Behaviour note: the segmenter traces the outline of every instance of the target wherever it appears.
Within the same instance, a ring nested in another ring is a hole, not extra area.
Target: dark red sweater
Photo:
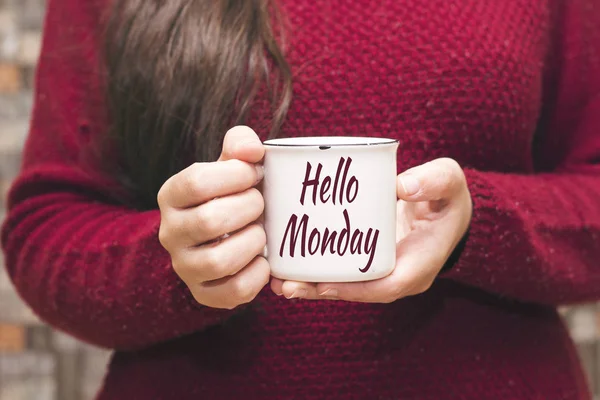
[[[100,0],[51,0],[38,77],[33,122],[25,153],[23,169],[10,194],[10,212],[1,234],[8,270],[20,294],[45,321],[88,342],[116,349],[99,399],[248,399],[252,398],[345,399],[587,399],[588,394],[571,340],[554,309],[555,305],[600,299],[600,1],[592,0],[400,0],[286,0],[281,3],[290,23],[288,55],[295,77],[294,102],[283,131],[285,135],[328,134],[370,134],[397,138],[400,142],[398,171],[441,156],[454,157],[464,166],[475,206],[469,241],[458,263],[425,294],[384,305],[285,300],[266,290],[245,311],[221,311],[197,305],[172,270],[168,254],[158,243],[159,212],[139,212],[110,202],[111,183],[85,166],[90,142],[105,134],[103,92],[98,75],[98,22],[106,7]]]

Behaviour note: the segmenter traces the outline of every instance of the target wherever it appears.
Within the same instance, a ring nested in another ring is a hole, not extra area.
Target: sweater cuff
[[[438,275],[442,277],[448,272],[452,270],[454,266],[458,263],[463,253],[465,248],[468,244],[471,230],[471,226],[473,222],[473,216],[475,212],[475,200],[473,195],[471,195],[472,209],[471,215],[467,229],[465,233],[461,239],[455,247],[441,269]]]
[[[492,238],[499,229],[498,225],[501,221],[498,217],[499,212],[510,213],[510,208],[506,203],[506,198],[493,189],[489,182],[502,175],[497,173],[482,172],[477,170],[464,168],[473,206],[471,219],[466,233],[451,255],[438,276],[441,278],[462,281],[467,280],[473,284],[485,278],[487,272],[479,268],[482,262],[485,262]]]
[[[467,244],[469,237],[470,229],[470,225],[466,232],[460,241],[456,246],[450,255],[441,269],[438,275],[442,276],[453,268],[455,264],[457,264]]]

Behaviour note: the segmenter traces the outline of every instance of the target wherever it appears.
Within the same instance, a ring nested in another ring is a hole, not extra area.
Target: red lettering
[[[300,198],[300,202],[303,206],[305,197],[306,188],[311,185],[313,190],[312,195],[313,204],[317,205],[316,204],[317,192],[317,187],[319,183],[319,179],[322,168],[322,164],[318,164],[316,175],[314,179],[309,179],[310,175],[310,172],[312,168],[311,163],[307,162],[305,177],[302,186],[303,184],[302,192]]]
[[[320,194],[320,199],[322,203],[326,203],[331,197],[331,195],[327,194],[331,184],[331,177],[328,176],[324,178],[323,183],[321,187]],[[326,193],[328,197],[325,197]]]
[[[349,184],[347,188],[346,195],[348,203],[351,203],[356,199],[358,191],[359,183],[358,185],[358,180],[353,176],[350,180]],[[349,194],[354,187],[354,191],[353,195]]]
[[[363,238],[363,232],[359,231],[360,230],[355,230],[352,236],[350,247],[350,250],[352,254],[356,253],[361,254],[361,245]]]
[[[309,239],[308,246],[308,250],[311,255],[314,255],[318,250],[321,237],[321,235],[318,229],[314,228],[311,233]],[[313,243],[315,244],[314,249],[313,251]],[[315,240],[316,237],[316,242]]]
[[[288,232],[290,232],[290,238],[289,255],[293,258],[295,253],[296,245],[298,239],[298,235],[302,230],[301,237],[301,256],[305,258],[305,251],[306,235],[307,225],[309,217],[305,214],[301,219],[300,223],[297,228],[299,229],[296,231],[296,226],[298,218],[296,214],[292,214],[289,220],[281,243],[279,255],[283,258],[284,249]]]
[[[363,273],[367,272],[370,268],[373,261],[374,255],[376,250],[377,242],[379,234],[379,230],[374,231],[371,227],[367,233],[364,247],[365,253],[369,255],[369,258],[364,268],[358,269]],[[371,239],[371,234],[374,232],[372,240]]]
[[[343,199],[344,189],[346,182],[348,171],[353,160],[349,157],[346,163],[340,189],[339,193],[340,205],[343,204]]]
[[[342,157],[339,162],[338,165],[334,181],[333,192],[332,198],[333,204],[336,204],[335,196],[336,196],[338,185],[338,183],[342,169],[343,165],[344,165],[345,159]]]
[[[280,248],[279,255],[283,258],[286,245],[289,241],[289,254],[292,258],[296,255],[297,246],[300,246],[300,253],[302,257],[306,257],[306,253],[307,247],[310,255],[314,255],[320,252],[321,255],[330,254],[336,254],[336,249],[339,256],[343,256],[348,250],[350,254],[364,254],[369,256],[365,266],[359,269],[363,274],[371,268],[376,250],[379,234],[379,230],[369,228],[366,234],[362,231],[358,229],[351,230],[349,214],[347,210],[343,210],[344,226],[339,233],[325,228],[323,235],[318,228],[312,228],[309,238],[307,234],[309,218],[305,213],[298,224],[298,215],[293,214],[288,222]]]
[[[321,250],[321,255],[325,254],[325,249],[326,251],[327,246],[330,246],[329,251],[331,254],[335,254],[334,242],[337,235],[337,231],[332,231],[330,235],[329,228],[325,228],[324,235],[323,233],[323,238]]]
[[[347,249],[349,241],[350,229],[350,223],[348,213],[346,209],[343,212],[343,214],[345,222],[345,226],[340,233],[338,240],[337,250],[339,255],[342,256],[344,255]],[[345,238],[345,243],[342,248],[342,238]]]

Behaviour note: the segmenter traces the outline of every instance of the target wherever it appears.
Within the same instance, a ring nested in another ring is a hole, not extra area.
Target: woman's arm
[[[159,211],[137,212],[108,199],[115,186],[93,170],[82,166],[92,164],[87,156],[90,143],[106,133],[101,77],[98,72],[98,50],[100,45],[99,20],[108,2],[98,1],[53,0],[49,2],[43,48],[38,69],[33,119],[24,154],[23,168],[9,195],[9,213],[2,230],[2,241],[8,272],[21,296],[44,321],[83,340],[101,346],[120,349],[139,348],[199,330],[222,321],[234,312],[200,306],[190,294],[186,286],[173,271],[169,255],[158,242],[160,219]]]
[[[541,173],[530,176],[484,172],[469,169],[465,171],[474,203],[474,211],[469,240],[457,264],[445,276],[451,279],[521,300],[555,305],[596,300],[600,299],[600,2],[596,0],[572,0],[564,3],[558,13],[561,24],[556,33],[557,41],[552,50],[556,72],[548,76],[547,97],[548,115],[535,156]],[[554,89],[556,101],[550,97]]]
[[[563,172],[529,177],[487,173],[470,170],[465,170],[474,202],[474,212],[467,244],[458,262],[444,277],[519,300],[554,305],[600,300],[600,168],[582,167]]]
[[[399,179],[409,176],[416,178],[415,190],[408,191],[399,183],[398,196],[408,204],[401,213],[413,230],[399,243],[397,266],[391,275],[381,280],[364,283],[318,284],[272,281],[273,291],[289,296],[302,292],[307,299],[331,298],[367,302],[389,302],[427,290],[437,277],[475,286],[507,298],[551,305],[600,300],[600,0],[557,1],[552,2],[553,14],[559,25],[551,33],[555,39],[550,50],[544,104],[547,117],[541,121],[540,137],[533,149],[538,173],[529,175],[498,173],[467,168],[463,170],[450,160],[439,159],[404,172]],[[441,271],[446,261],[471,221],[465,246],[456,263]]]

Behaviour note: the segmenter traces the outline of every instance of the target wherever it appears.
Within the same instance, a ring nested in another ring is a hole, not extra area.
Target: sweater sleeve
[[[537,169],[537,174],[523,175],[487,172],[466,168],[465,172],[474,203],[474,212],[468,240],[458,262],[443,277],[522,301],[554,305],[600,300],[600,2],[596,0],[570,0],[559,4],[557,15],[558,25],[550,54],[552,71],[548,74],[544,103],[547,112],[540,125],[540,136],[534,145],[534,157]]]
[[[99,18],[106,8],[96,0],[51,0],[48,5],[43,46],[37,73],[33,115],[29,134],[24,152],[22,168],[9,193],[8,216],[2,227],[2,242],[7,270],[19,294],[42,320],[87,342],[104,347],[120,349],[140,348],[206,328],[229,317],[234,311],[212,309],[199,305],[173,271],[168,254],[157,239],[160,220],[159,211],[138,212],[110,199],[115,186],[89,167],[89,144],[105,131],[106,122],[103,118],[102,94],[98,70]]]

